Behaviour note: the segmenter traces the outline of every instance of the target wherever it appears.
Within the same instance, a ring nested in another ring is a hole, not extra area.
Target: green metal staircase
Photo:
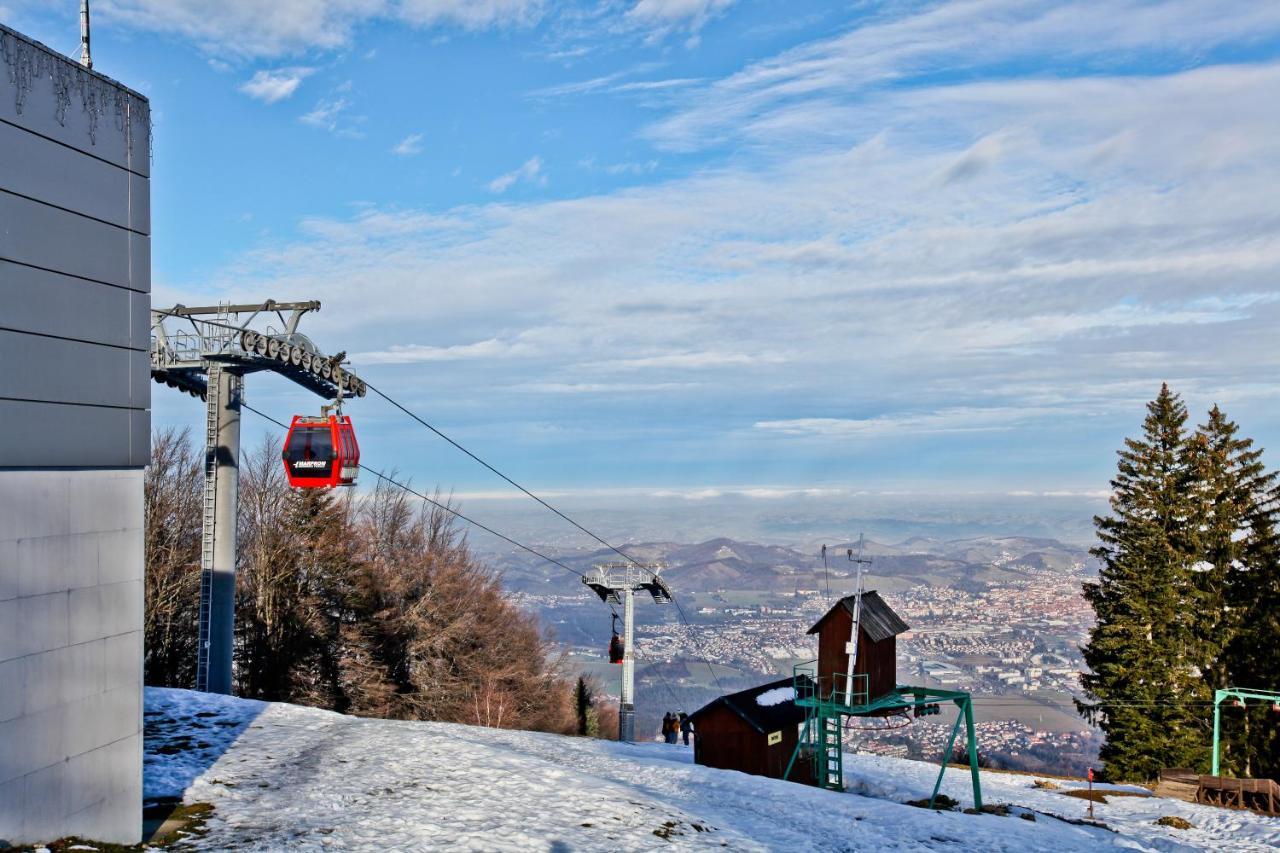
[[[867,674],[856,673],[850,680],[846,673],[834,673],[820,678],[815,660],[794,667],[795,704],[807,710],[803,731],[782,778],[789,779],[797,761],[811,761],[814,784],[828,790],[843,791],[843,722],[845,717],[863,717],[918,712],[940,702],[953,702],[959,711],[941,758],[939,773],[929,802],[931,809],[936,802],[943,777],[961,726],[966,728],[968,757],[975,808],[981,810],[982,804],[976,737],[970,693],[921,686],[899,685],[885,695],[869,697]]]

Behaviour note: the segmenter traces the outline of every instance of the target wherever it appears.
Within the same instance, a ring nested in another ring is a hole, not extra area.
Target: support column
[[[216,363],[210,363],[207,370],[205,482],[203,524],[201,593],[197,679],[197,690],[230,695],[232,688],[238,487],[238,465],[243,378]]]
[[[981,784],[978,763],[978,757],[975,727],[971,697],[965,699],[963,709],[966,727],[968,746],[968,758],[970,765],[974,802],[974,808],[980,811],[982,807]]]
[[[622,683],[619,712],[619,740],[625,742],[634,742],[634,725],[634,591],[629,587],[621,592],[624,597],[624,647]]]
[[[1225,698],[1225,690],[1215,690],[1214,705],[1213,730],[1213,749],[1212,758],[1211,775],[1215,776],[1219,776],[1220,764],[1219,758],[1220,742],[1220,708],[1222,700]]]

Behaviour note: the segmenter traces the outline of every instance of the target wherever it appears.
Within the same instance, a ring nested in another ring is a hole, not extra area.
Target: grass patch
[[[1161,826],[1184,830],[1194,828],[1194,825],[1188,821],[1178,816],[1171,815],[1158,818],[1154,823]]]
[[[931,806],[929,797],[905,802],[908,805],[927,809],[931,808],[942,811],[950,811],[955,809],[960,803],[956,800],[951,798],[945,794],[939,793],[933,806]]]

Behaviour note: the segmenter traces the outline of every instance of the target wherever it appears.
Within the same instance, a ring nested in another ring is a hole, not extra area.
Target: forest
[[[241,459],[234,667],[236,696],[302,704],[363,716],[412,720],[432,720],[563,733],[597,734],[608,708],[593,684],[568,677],[551,636],[505,596],[501,579],[477,560],[451,512],[451,499],[436,492],[434,507],[381,480],[371,490],[294,490],[286,483],[277,440],[269,438]],[[195,681],[200,580],[202,457],[187,431],[163,430],[154,435],[151,464],[146,473],[145,677],[147,685],[191,688]]]

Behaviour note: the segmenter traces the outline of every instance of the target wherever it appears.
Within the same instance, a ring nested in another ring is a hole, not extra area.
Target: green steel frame
[[[1215,689],[1214,700],[1213,738],[1212,766],[1211,775],[1219,777],[1220,737],[1220,716],[1221,704],[1228,699],[1238,700],[1242,705],[1246,704],[1248,699],[1254,699],[1261,700],[1275,704],[1280,703],[1280,693],[1267,691],[1237,688]]]
[[[843,691],[836,686],[845,683],[847,673],[834,673],[827,682],[832,687],[824,693],[817,675],[816,660],[794,666],[793,675],[797,706],[807,709],[804,729],[782,778],[788,778],[803,750],[809,748],[816,783],[821,787],[833,790],[843,790],[843,753],[842,734],[844,717],[881,715],[899,712],[947,701],[954,703],[959,711],[941,759],[940,769],[929,803],[930,809],[934,807],[962,720],[966,726],[967,750],[975,808],[981,810],[982,802],[971,694],[965,692],[914,686],[897,686],[892,692],[873,698],[868,696],[867,675],[854,675],[852,689]]]

